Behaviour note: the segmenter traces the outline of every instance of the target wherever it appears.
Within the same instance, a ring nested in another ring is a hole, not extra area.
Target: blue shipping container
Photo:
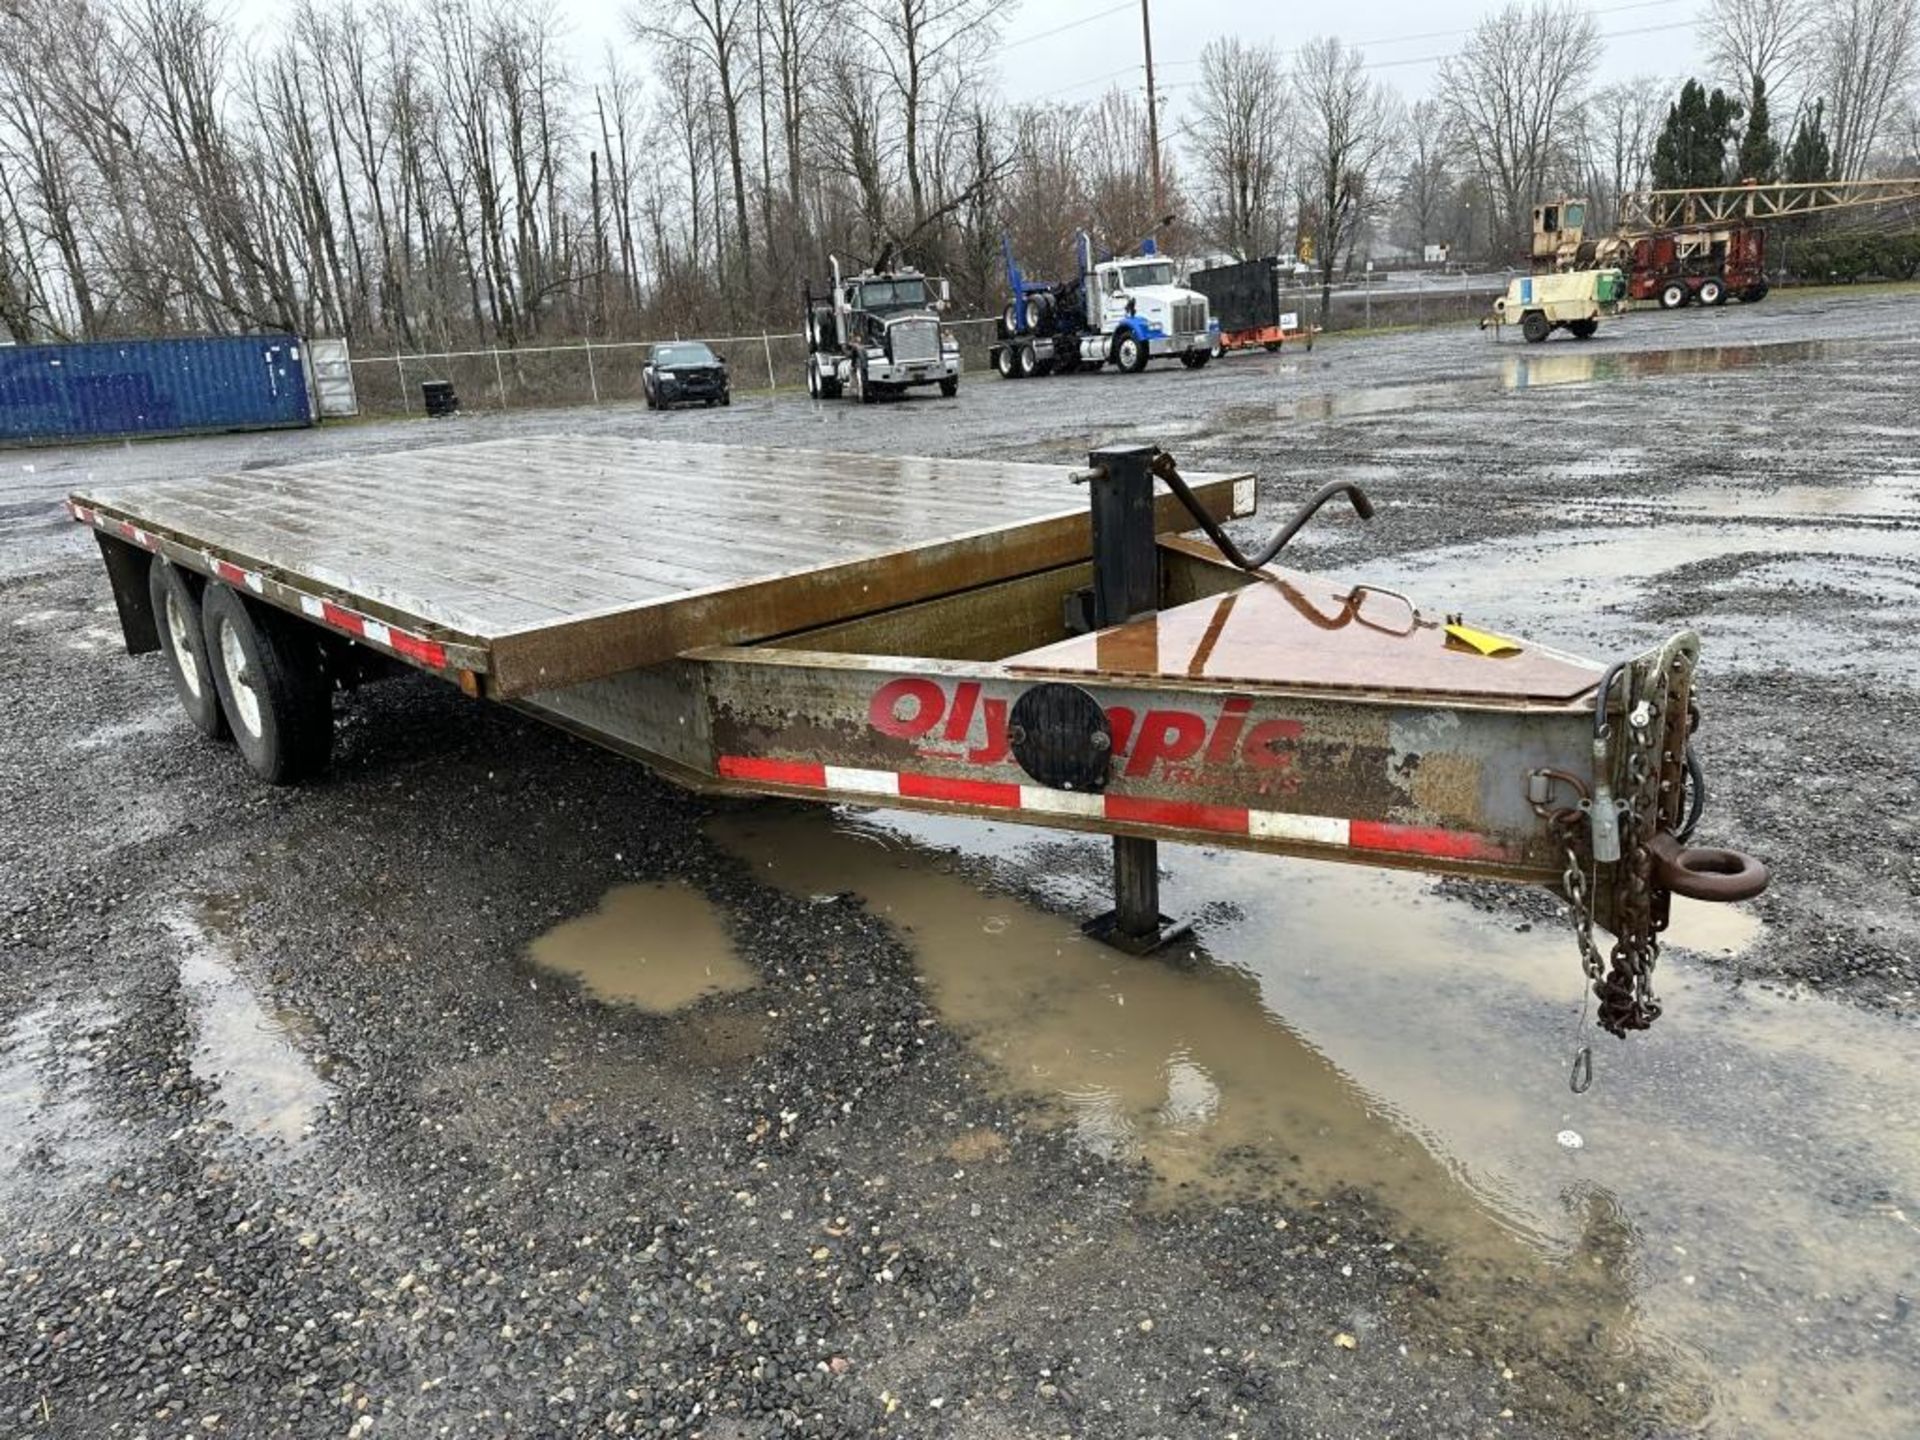
[[[273,334],[0,347],[0,443],[46,443],[55,441],[307,425],[313,422],[302,342],[293,335]]]

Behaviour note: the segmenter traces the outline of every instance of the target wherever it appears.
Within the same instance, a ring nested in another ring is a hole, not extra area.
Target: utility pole
[[[1150,0],[1141,0],[1141,6],[1146,82],[1146,99],[1148,119],[1154,223],[1156,228],[1165,212],[1165,199],[1163,190],[1156,93],[1153,64],[1150,12]]]

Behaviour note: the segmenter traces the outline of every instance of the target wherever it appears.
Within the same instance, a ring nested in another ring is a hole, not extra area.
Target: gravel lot
[[[1920,847],[1916,847],[1920,328],[1909,296],[1876,295],[1627,317],[1591,343],[1525,347],[1462,329],[1351,339],[1184,372],[966,384],[958,400],[815,406],[794,396],[661,416],[628,406],[0,455],[0,1435],[1369,1436],[1909,1435],[1920,1398],[1915,1228],[1920,1228]],[[1707,836],[1768,858],[1777,880],[1743,924],[1676,934],[1659,1028],[1601,1052],[1600,1085],[1578,1102],[1563,1087],[1578,974],[1554,906],[1524,893],[1169,849],[1169,897],[1201,922],[1195,954],[1097,966],[1057,937],[1099,900],[1100,849],[1007,829],[707,804],[520,717],[420,680],[373,687],[345,701],[333,774],[310,789],[268,792],[185,728],[156,658],[124,658],[92,544],[55,506],[82,477],[166,475],[521,431],[613,431],[760,444],[1066,459],[1111,438],[1159,439],[1194,468],[1254,467],[1269,515],[1328,477],[1360,478],[1381,508],[1371,526],[1329,517],[1298,542],[1294,561],[1398,587],[1492,625],[1594,655],[1627,654],[1686,624],[1703,632]],[[677,881],[706,896],[759,983],[666,1016],[605,1004],[527,961],[533,939],[631,881]],[[1021,1068],[1022,1043],[1100,1048],[1097,1064],[1149,1061],[1158,1091],[1091,1111],[1073,1083]]]

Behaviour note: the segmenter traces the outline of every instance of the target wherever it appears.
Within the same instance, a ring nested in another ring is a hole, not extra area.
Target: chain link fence
[[[357,355],[351,360],[359,408],[364,415],[391,416],[423,413],[420,385],[429,381],[450,381],[464,408],[488,410],[638,402],[643,398],[641,373],[653,341],[580,341],[550,345]],[[1505,275],[1447,276],[1410,273],[1334,287],[1324,327],[1329,330],[1458,322],[1487,313],[1492,297],[1505,291]],[[800,331],[762,334],[674,337],[702,340],[727,361],[736,394],[804,387],[806,348]],[[987,374],[996,321],[992,316],[946,321],[959,340],[965,369],[974,376]],[[1308,318],[1320,314],[1319,286],[1299,284],[1283,291],[1282,306]]]

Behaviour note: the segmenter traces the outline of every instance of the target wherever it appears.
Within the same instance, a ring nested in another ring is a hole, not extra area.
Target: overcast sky
[[[1197,76],[1199,52],[1215,36],[1236,33],[1249,42],[1269,41],[1284,49],[1328,31],[1362,47],[1375,73],[1411,102],[1431,92],[1440,58],[1458,49],[1481,18],[1501,7],[1486,0],[1346,0],[1335,9],[1263,0],[1152,0],[1156,68],[1170,118],[1177,124]],[[1001,84],[1009,100],[1093,99],[1116,83],[1143,88],[1139,0],[1018,0],[1002,27]],[[1596,74],[1600,84],[1641,74],[1675,77],[1694,72],[1701,59],[1694,25],[1699,0],[1588,0],[1603,41]],[[624,0],[557,0],[573,28],[571,43],[582,78],[591,78],[609,41],[625,47]],[[235,0],[243,25],[271,27],[283,21],[283,0]]]

